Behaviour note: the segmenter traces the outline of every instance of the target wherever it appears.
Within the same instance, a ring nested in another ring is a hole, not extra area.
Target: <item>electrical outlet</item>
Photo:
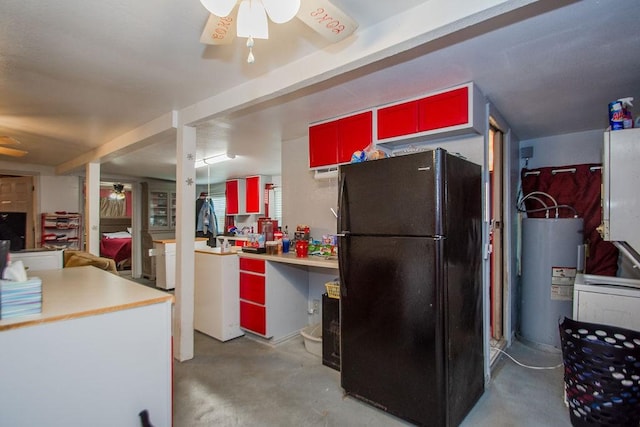
[[[318,299],[314,299],[313,302],[313,312],[315,313],[319,313],[320,301]]]

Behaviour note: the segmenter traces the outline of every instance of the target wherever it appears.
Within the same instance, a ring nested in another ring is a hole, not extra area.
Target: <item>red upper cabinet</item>
[[[424,98],[418,101],[418,132],[444,128],[468,123],[469,119],[469,87],[463,87],[451,91],[442,93]]]
[[[264,177],[260,175],[256,176],[245,177],[246,186],[245,201],[245,214],[263,214],[265,205],[264,192],[266,183]]]
[[[407,138],[418,137],[428,139],[432,139],[474,132],[481,133],[481,115],[483,111],[483,99],[477,88],[471,82],[467,84],[417,99],[382,107],[377,110],[377,142],[383,146],[392,146],[396,144],[404,144]]]
[[[329,122],[315,125],[309,127],[309,159],[310,167],[315,167],[336,164],[337,160],[338,129],[338,125],[336,121]]]
[[[245,179],[234,179],[226,181],[226,190],[225,194],[226,202],[226,215],[235,215],[244,213],[245,209]]]
[[[352,154],[356,151],[365,149],[372,141],[372,111],[366,111],[366,112],[343,118],[338,120],[338,146],[337,163],[347,163],[351,161]]]
[[[372,142],[372,110],[358,114],[315,125],[309,127],[309,164],[311,168],[336,165],[349,162],[354,151],[363,150]]]
[[[403,103],[381,108],[377,111],[378,123],[378,138],[383,139],[412,134],[418,132],[418,101],[411,101]]]

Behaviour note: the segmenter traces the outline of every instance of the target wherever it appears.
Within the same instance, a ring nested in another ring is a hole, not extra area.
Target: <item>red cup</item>
[[[297,257],[307,257],[308,255],[308,241],[304,241],[300,240],[302,241],[297,241],[295,246],[296,254]]]

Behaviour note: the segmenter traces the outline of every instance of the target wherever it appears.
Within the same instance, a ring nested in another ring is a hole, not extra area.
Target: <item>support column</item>
[[[179,125],[177,129],[176,209],[176,263],[174,345],[174,357],[180,361],[192,359],[194,354],[194,278],[195,258],[194,254],[195,244],[195,166],[196,144],[196,128],[187,126]]]
[[[100,235],[99,231],[100,219],[100,162],[91,162],[86,164],[85,169],[85,186],[84,190],[85,196],[84,211],[84,226],[86,242],[85,243],[85,250],[94,255],[99,256],[100,252]]]

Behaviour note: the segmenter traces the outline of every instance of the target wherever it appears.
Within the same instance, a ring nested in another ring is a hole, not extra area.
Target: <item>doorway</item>
[[[489,139],[489,156],[490,220],[489,237],[490,249],[490,339],[492,348],[504,340],[505,326],[505,315],[507,308],[506,287],[508,286],[504,272],[505,253],[504,236],[504,219],[505,215],[504,202],[504,181],[505,177],[504,164],[504,133],[493,120],[490,120]]]
[[[25,218],[20,220],[20,224],[24,223],[24,230],[12,229],[13,232],[18,234],[19,238],[23,241],[23,247],[20,249],[30,249],[35,248],[35,236],[36,220],[34,216],[34,185],[32,176],[2,176],[0,179],[0,212],[6,214],[11,213],[15,213],[11,218],[7,217],[8,225],[10,221],[12,227],[17,227],[17,223],[14,218]]]

